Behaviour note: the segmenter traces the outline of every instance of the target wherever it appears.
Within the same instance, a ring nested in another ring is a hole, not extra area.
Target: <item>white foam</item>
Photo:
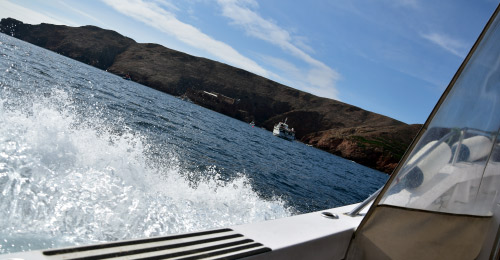
[[[0,184],[0,236],[5,239],[0,241],[0,253],[55,247],[71,244],[82,244],[162,235],[207,229],[288,216],[292,213],[281,199],[263,200],[252,188],[244,174],[229,181],[222,179],[215,166],[203,173],[202,181],[194,183],[186,179],[175,154],[180,151],[165,151],[166,161],[151,167],[151,158],[146,158],[147,151],[153,144],[147,143],[146,138],[124,127],[116,131],[116,126],[109,125],[100,117],[80,118],[68,93],[61,90],[53,90],[45,95],[28,96],[9,93],[4,90],[0,104]]]

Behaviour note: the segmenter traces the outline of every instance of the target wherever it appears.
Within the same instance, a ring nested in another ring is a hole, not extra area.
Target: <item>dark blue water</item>
[[[361,201],[385,183],[387,175],[297,142],[291,142],[274,137],[272,133],[132,82],[4,35],[0,34],[0,158],[0,237],[0,253],[76,244],[81,244],[192,231],[277,218],[351,204]]]

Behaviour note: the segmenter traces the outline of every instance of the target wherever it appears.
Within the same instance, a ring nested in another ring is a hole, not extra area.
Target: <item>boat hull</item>
[[[274,128],[273,133],[273,135],[287,140],[291,141],[295,140],[295,135],[291,133],[289,133],[285,131],[280,131],[280,129],[276,128]]]

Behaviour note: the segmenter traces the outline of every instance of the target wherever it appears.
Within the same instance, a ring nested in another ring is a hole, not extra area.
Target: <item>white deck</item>
[[[249,259],[343,259],[353,233],[363,218],[363,216],[351,217],[344,214],[354,208],[357,204],[321,211],[280,219],[232,227],[232,229],[254,240],[259,242],[272,249],[272,252],[255,256]],[[320,213],[325,211],[338,214],[339,219],[333,219],[325,218]]]

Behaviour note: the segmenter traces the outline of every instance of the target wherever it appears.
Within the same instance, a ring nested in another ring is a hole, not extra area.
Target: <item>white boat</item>
[[[100,259],[104,258],[123,259],[240,259],[350,259],[499,259],[500,245],[500,170],[500,44],[500,17],[498,8],[435,107],[430,116],[384,187],[361,203],[297,216],[201,232],[68,248],[25,252],[2,255],[0,259]]]
[[[273,131],[273,135],[274,135],[281,138],[292,141],[295,140],[295,132],[293,128],[290,129],[287,123],[286,124],[287,119],[287,117],[284,122],[280,122],[275,125],[274,126]]]

